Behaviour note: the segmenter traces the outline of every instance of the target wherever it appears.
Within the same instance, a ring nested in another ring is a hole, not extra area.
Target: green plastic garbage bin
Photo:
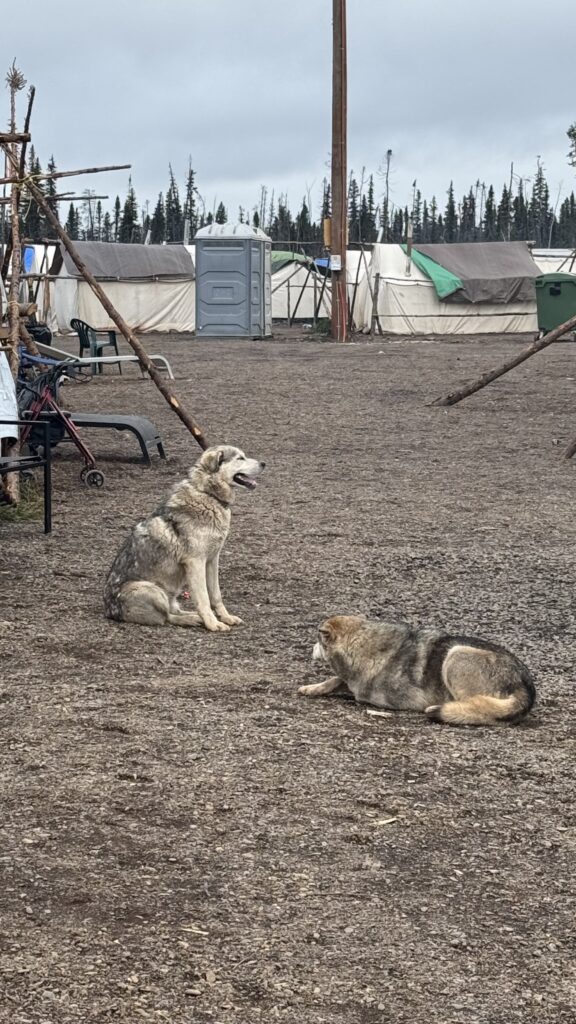
[[[559,272],[542,275],[535,279],[538,328],[541,333],[547,333],[576,315],[576,275]]]

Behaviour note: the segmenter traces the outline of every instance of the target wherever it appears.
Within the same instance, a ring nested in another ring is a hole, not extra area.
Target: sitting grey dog
[[[210,631],[226,631],[243,620],[225,610],[219,584],[219,556],[229,531],[232,505],[236,488],[253,490],[264,464],[248,457],[237,447],[223,445],[207,449],[183,480],[175,485],[165,502],[148,517],[136,525],[122,546],[107,576],[104,597],[106,613],[111,619],[145,625],[203,626]],[[196,611],[184,611],[180,606],[179,597],[188,591]]]

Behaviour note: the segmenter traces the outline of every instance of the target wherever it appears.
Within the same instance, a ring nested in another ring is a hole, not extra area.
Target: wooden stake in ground
[[[206,449],[209,445],[201,429],[190,414],[183,408],[179,400],[174,394],[168,382],[164,380],[134,333],[110,301],[107,295],[81,259],[74,246],[51,209],[43,194],[33,180],[28,180],[27,188],[51,225],[83,277],[99,300],[108,314],[137,356],[142,366],[154,382],[162,395],[193,436],[202,449]],[[14,167],[15,163],[7,147],[3,147]]]
[[[480,390],[493,381],[511,370],[535,354],[561,338],[564,334],[576,329],[576,316],[575,316],[537,340],[519,354],[498,367],[485,373],[470,384],[450,393],[445,397],[437,399],[430,404],[434,406],[452,406]]]

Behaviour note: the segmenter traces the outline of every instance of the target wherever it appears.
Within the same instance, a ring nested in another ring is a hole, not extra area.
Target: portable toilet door
[[[247,224],[211,224],[198,232],[195,238],[196,254],[196,328],[198,335],[217,337],[265,337],[271,335],[271,242],[264,232]]]

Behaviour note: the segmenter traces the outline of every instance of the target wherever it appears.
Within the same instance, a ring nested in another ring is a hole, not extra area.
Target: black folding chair
[[[36,468],[43,468],[44,534],[50,533],[52,528],[52,508],[51,499],[52,495],[51,466],[50,422],[40,420],[35,422],[35,428],[43,430],[42,455],[38,450],[33,454],[22,456],[0,456],[0,476],[15,472],[23,474],[28,473]],[[13,425],[19,429],[30,425],[30,420],[14,420],[0,420],[0,424]]]

